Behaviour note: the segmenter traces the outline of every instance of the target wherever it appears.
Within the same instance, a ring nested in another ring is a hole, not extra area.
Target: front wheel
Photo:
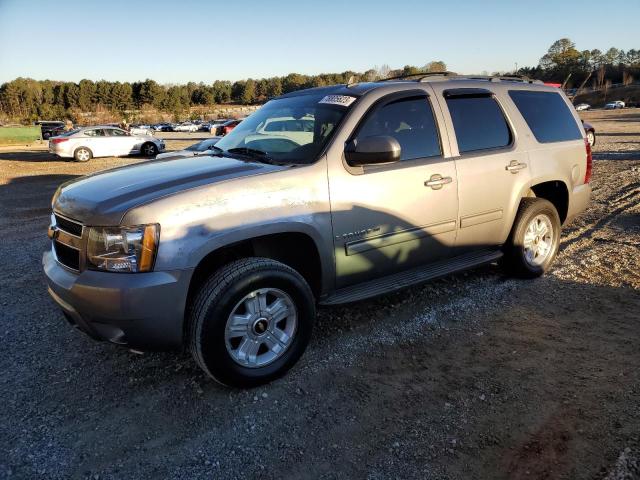
[[[157,155],[158,151],[157,147],[154,143],[148,142],[142,146],[141,150],[143,155],[149,157]]]
[[[189,317],[189,347],[196,362],[211,377],[226,385],[238,387],[254,387],[271,381],[283,375],[293,366],[303,353],[309,341],[315,317],[315,299],[306,281],[298,272],[279,262],[264,258],[247,258],[232,262],[213,274],[196,295]]]
[[[504,257],[501,263],[509,273],[522,278],[534,278],[540,276],[547,271],[554,260],[559,248],[561,226],[561,222],[557,211],[553,204],[545,199],[537,198],[526,198],[521,201],[509,238],[504,246]]]

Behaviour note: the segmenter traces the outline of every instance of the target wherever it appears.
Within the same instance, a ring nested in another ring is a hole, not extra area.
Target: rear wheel
[[[43,140],[47,140],[51,137],[51,133],[50,132],[46,132],[41,136],[43,136]]]
[[[89,161],[92,157],[92,151],[85,147],[80,147],[75,150],[74,155],[74,159],[78,162],[85,162]]]
[[[293,366],[303,353],[309,341],[315,316],[315,300],[309,286],[300,274],[282,263],[267,258],[248,258],[232,262],[213,274],[197,293],[189,318],[188,340],[193,357],[202,369],[213,378],[224,384],[239,387],[251,387],[266,383],[280,377]]]
[[[524,198],[521,203],[510,235],[504,247],[504,256],[502,264],[508,272],[522,278],[535,278],[547,271],[554,260],[559,247],[561,224],[557,210],[551,202],[540,198]]]
[[[157,146],[153,143],[152,142],[148,142],[142,145],[141,151],[144,156],[153,156],[157,155],[158,151],[158,150]]]
[[[590,131],[588,131],[586,136],[587,138],[587,140],[590,146],[593,147],[595,143],[595,136],[594,132]]]

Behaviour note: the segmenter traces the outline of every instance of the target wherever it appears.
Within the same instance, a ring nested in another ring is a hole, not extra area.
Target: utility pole
[[[518,64],[519,63],[515,62],[515,72],[513,73],[517,74],[518,70]]]

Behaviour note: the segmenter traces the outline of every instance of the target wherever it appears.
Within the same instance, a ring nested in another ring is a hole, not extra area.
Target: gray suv
[[[421,78],[331,86],[289,93],[268,102],[217,143],[210,154],[178,159],[161,159],[102,172],[62,184],[53,197],[50,229],[51,250],[44,253],[43,262],[50,293],[70,322],[92,337],[141,350],[187,348],[205,372],[224,384],[249,387],[270,381],[284,374],[301,356],[310,339],[317,306],[359,301],[485,263],[498,262],[515,277],[534,278],[546,272],[558,252],[561,227],[586,208],[590,197],[591,153],[575,109],[560,90],[529,79],[432,75]]]

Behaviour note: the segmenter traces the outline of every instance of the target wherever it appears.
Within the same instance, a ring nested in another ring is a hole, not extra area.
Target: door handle
[[[435,174],[430,177],[430,180],[424,182],[424,185],[431,188],[435,190],[441,189],[443,185],[447,184],[452,183],[452,177],[443,177],[439,174]]]
[[[518,173],[521,170],[527,168],[527,164],[523,163],[519,163],[517,160],[512,160],[504,169],[514,174]]]

